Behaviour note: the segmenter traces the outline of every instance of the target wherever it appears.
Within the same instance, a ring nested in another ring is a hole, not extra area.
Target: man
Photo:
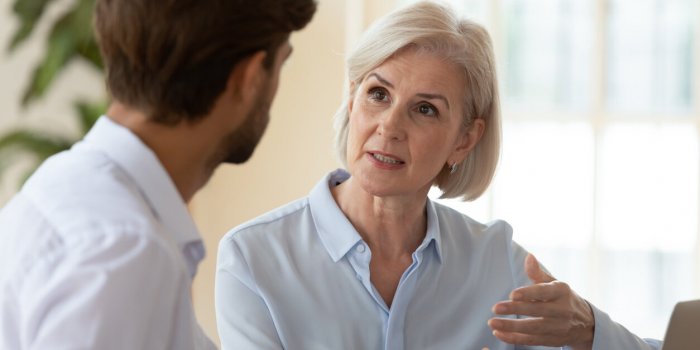
[[[185,205],[206,182],[220,163],[243,163],[249,158],[267,126],[269,108],[276,91],[281,66],[290,53],[289,34],[307,25],[316,9],[314,0],[177,0],[167,1],[129,0],[98,0],[95,9],[95,27],[107,70],[107,85],[114,102],[85,138],[71,150],[48,159],[0,213],[0,349],[198,349],[214,347],[196,323],[190,296],[191,282],[204,255],[203,243]]]

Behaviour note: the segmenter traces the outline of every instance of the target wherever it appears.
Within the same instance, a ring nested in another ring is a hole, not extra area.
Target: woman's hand
[[[592,349],[594,329],[594,318],[590,305],[573,291],[566,283],[558,281],[541,269],[539,264],[533,255],[529,254],[525,260],[525,271],[535,284],[513,290],[510,295],[510,301],[499,302],[493,306],[493,313],[500,315],[523,315],[531,318],[517,319],[493,318],[488,321],[489,326],[493,329],[494,336],[507,343],[522,345],[559,346],[568,346],[575,350],[584,349]]]

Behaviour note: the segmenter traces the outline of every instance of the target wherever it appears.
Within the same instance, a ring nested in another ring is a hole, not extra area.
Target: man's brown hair
[[[277,48],[286,41],[290,33],[307,25],[316,10],[315,0],[98,0],[95,9],[94,25],[107,71],[107,87],[114,99],[146,112],[153,121],[168,124],[174,124],[184,119],[192,121],[207,115],[216,99],[224,90],[233,67],[241,60],[258,51],[264,50],[268,53],[264,63],[267,69],[272,66]]]

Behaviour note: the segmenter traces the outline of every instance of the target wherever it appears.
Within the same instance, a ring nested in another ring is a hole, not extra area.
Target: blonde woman
[[[553,280],[525,250],[511,240],[512,228],[502,220],[483,225],[460,213],[428,199],[428,190],[434,185],[441,188],[445,197],[477,198],[486,190],[495,172],[500,146],[500,120],[495,68],[489,36],[481,26],[456,18],[448,8],[426,1],[385,16],[368,31],[348,61],[348,93],[336,116],[336,149],[346,168],[329,173],[307,196],[233,229],[220,243],[217,272],[216,299],[219,332],[224,349],[488,349],[535,348],[539,346],[568,346],[573,349],[658,349],[658,342],[645,342],[625,330],[573,292],[566,284]]]

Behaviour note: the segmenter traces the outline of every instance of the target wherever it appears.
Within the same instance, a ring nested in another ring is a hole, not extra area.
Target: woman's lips
[[[405,163],[404,161],[397,157],[389,154],[377,152],[367,152],[368,156],[373,163],[381,168],[390,169],[394,169],[402,167]]]

